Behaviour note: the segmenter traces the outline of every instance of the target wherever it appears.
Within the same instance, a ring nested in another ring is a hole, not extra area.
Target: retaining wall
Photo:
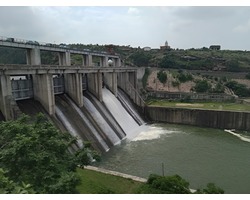
[[[167,107],[162,107],[149,106],[145,107],[145,116],[153,121],[158,122],[172,123],[179,124],[193,125],[197,126],[224,129],[250,130],[250,112],[244,112],[222,111],[207,110],[197,109],[173,108]]]

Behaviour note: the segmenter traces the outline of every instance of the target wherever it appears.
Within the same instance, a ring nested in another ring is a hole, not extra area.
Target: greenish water
[[[241,193],[250,194],[250,139],[249,135],[234,135],[222,130],[214,129],[202,128],[191,126],[164,124],[155,124],[151,125],[146,125],[138,136],[131,141],[123,141],[121,145],[116,146],[104,155],[101,162],[97,164],[100,167],[146,178],[152,173],[154,173],[162,175],[162,163],[164,163],[165,169],[164,171],[165,175],[171,175],[178,174],[190,182],[190,188],[196,189],[205,187],[207,183],[212,182],[223,189],[227,193]]]

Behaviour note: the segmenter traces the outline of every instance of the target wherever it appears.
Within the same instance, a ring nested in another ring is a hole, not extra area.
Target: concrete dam
[[[126,137],[132,137],[132,130],[144,123],[140,116],[136,111],[139,107],[143,109],[144,103],[137,91],[137,68],[125,66],[122,63],[119,55],[111,55],[105,52],[69,49],[63,47],[32,44],[26,42],[10,41],[0,41],[0,46],[10,48],[20,48],[26,51],[26,58],[27,64],[0,64],[0,119],[9,120],[16,119],[23,113],[33,116],[40,112],[44,113],[62,132],[66,131],[77,138],[76,146],[80,149],[85,141],[89,141],[95,149],[101,152],[107,151],[113,146],[120,143]],[[41,61],[40,51],[48,51],[57,52],[59,61],[59,65],[44,65]],[[75,54],[82,55],[83,61],[82,65],[71,65],[71,54]],[[98,61],[98,64],[93,62]]]
[[[22,113],[33,116],[40,112],[44,113],[62,132],[68,132],[73,136],[77,137],[77,145],[80,149],[85,141],[89,141],[95,149],[101,152],[106,152],[113,146],[119,144],[125,137],[131,137],[133,130],[145,123],[138,113],[134,103],[132,99],[133,95],[130,96],[124,91],[126,84],[122,83],[124,89],[118,88],[118,81],[115,81],[115,87],[106,80],[110,80],[110,74],[103,73],[97,81],[93,81],[93,75],[82,75],[80,95],[71,95],[65,88],[69,87],[75,90],[74,86],[70,85],[67,86],[66,75],[59,75],[54,74],[49,77],[52,79],[52,89],[48,89],[48,85],[44,87],[40,98],[36,98],[35,94],[40,89],[35,90],[34,79],[37,75],[33,77],[28,75],[23,75],[15,76],[11,75],[7,78],[2,75],[1,78],[9,83],[12,95],[5,96],[5,106],[1,100],[2,106],[1,111],[5,119],[9,120],[18,118]],[[54,101],[41,101],[46,96],[51,98]],[[75,96],[82,102],[80,106],[75,99]],[[3,88],[4,84],[1,84],[2,91],[7,91]],[[53,92],[53,97],[50,97],[49,92]],[[130,85],[130,92],[136,96],[132,91]],[[42,81],[41,85],[47,83]],[[54,108],[54,114],[52,108]]]

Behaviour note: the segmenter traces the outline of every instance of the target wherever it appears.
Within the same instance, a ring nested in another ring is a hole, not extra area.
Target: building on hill
[[[144,47],[143,50],[146,51],[150,51],[151,49],[151,47]]]
[[[164,46],[160,46],[160,49],[163,50],[170,50],[170,46],[169,46],[167,41],[166,41]]]
[[[219,45],[212,45],[208,48],[211,50],[220,50],[221,48],[221,46]]]

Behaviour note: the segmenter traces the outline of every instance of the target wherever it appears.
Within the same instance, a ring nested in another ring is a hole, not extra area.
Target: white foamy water
[[[151,140],[157,139],[161,137],[161,135],[169,135],[169,136],[173,133],[177,131],[169,131],[160,127],[155,127],[147,125],[146,124],[144,130],[140,132],[140,134],[136,136],[133,140],[134,141]]]
[[[139,133],[141,128],[140,127],[136,122],[130,115],[122,105],[120,102],[108,89],[104,88],[103,89],[103,102],[104,102],[106,106],[112,114],[122,128],[126,134],[126,136],[129,140],[130,139],[135,137],[137,133]]]
[[[83,141],[79,138],[81,138],[80,136],[74,128],[70,123],[66,117],[57,105],[56,108],[56,113],[58,117],[65,126],[67,130],[72,136],[77,138],[77,143],[80,148],[83,148]]]
[[[249,138],[246,136],[242,136],[241,134],[235,133],[231,130],[229,130],[225,129],[224,131],[229,133],[237,137],[243,141],[248,142],[250,142],[250,138]]]
[[[71,99],[66,96],[65,96],[67,100],[68,100],[71,105],[76,111],[82,119],[87,124],[91,131],[91,133],[93,133],[101,145],[102,145],[106,152],[109,151],[109,148],[106,143],[101,137],[98,132],[85,115],[81,110],[81,109],[77,107],[77,106]]]
[[[94,105],[93,105],[91,101],[84,96],[83,95],[83,100],[85,107],[104,132],[112,142],[115,145],[120,144],[120,140],[119,138],[113,130],[108,124],[98,111]]]

